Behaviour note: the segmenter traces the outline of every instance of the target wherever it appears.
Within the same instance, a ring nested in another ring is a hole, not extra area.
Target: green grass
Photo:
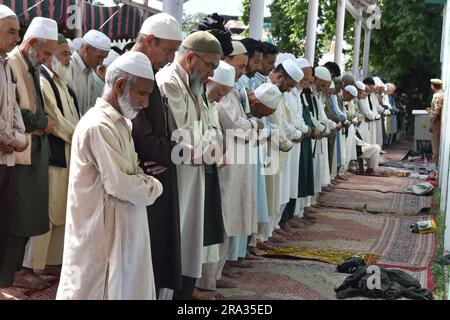
[[[447,295],[448,290],[447,285],[449,280],[450,266],[442,265],[434,263],[432,267],[433,274],[436,284],[434,293],[436,300],[446,300],[449,298]],[[443,256],[444,243],[445,221],[445,215],[440,210],[440,189],[436,188],[434,194],[434,207],[432,212],[435,216],[437,227],[436,234],[438,241],[438,247],[437,258]]]

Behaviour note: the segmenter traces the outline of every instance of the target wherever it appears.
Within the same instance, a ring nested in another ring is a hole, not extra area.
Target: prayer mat
[[[367,191],[344,189],[336,189],[335,191],[325,193],[318,198],[318,203],[327,207],[343,208],[378,213],[391,213],[413,215],[419,214],[424,211],[432,207],[432,196],[418,196],[409,194],[393,193],[387,193],[372,191]]]
[[[398,193],[411,193],[406,190],[416,184],[422,182],[422,180],[405,177],[394,177],[396,176],[389,177],[369,176],[355,175],[351,175],[349,180],[339,184],[335,187],[338,189],[362,190],[369,191],[375,191],[387,193],[387,192]]]
[[[342,273],[337,273],[335,265],[330,264],[317,261],[301,260],[291,260],[265,259],[260,261],[256,261],[254,268],[244,269],[239,269],[244,273],[240,278],[233,279],[237,284],[237,288],[225,289],[218,289],[218,292],[222,294],[227,300],[337,300],[334,288],[338,287],[348,276],[348,274]],[[426,287],[427,283],[427,271],[418,271],[402,270],[407,272],[420,281],[422,287]],[[351,300],[368,300],[368,298],[360,297],[356,297]]]
[[[377,264],[407,268],[414,270],[423,270],[431,267],[437,250],[436,237],[435,233],[425,234],[418,234],[410,232],[410,225],[420,220],[428,220],[431,216],[410,216],[376,215],[341,209],[320,208],[317,216],[317,222],[302,229],[300,233],[289,238],[287,243],[282,246],[314,249],[323,251],[342,252],[357,254],[372,254],[378,257]]]
[[[275,249],[270,250],[266,250],[265,257],[276,258],[284,258],[282,257],[301,259],[311,260],[315,260],[336,265],[340,264],[344,261],[351,258],[356,257],[362,258],[367,264],[375,264],[379,258],[376,255],[370,254],[355,253],[339,251],[324,250],[303,248],[293,247],[287,247],[283,246]]]

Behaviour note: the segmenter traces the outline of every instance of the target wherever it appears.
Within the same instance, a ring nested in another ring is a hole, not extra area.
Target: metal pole
[[[264,0],[251,0],[250,4],[250,8],[249,31],[249,37],[254,39],[257,40],[261,40],[261,38],[263,33],[264,11]]]
[[[369,72],[369,62],[370,50],[371,34],[371,30],[372,29],[368,28],[366,29],[365,30],[364,50],[363,57],[363,78],[365,78],[368,76]]]
[[[176,18],[180,25],[182,24],[182,16],[183,4],[183,0],[164,0],[163,3],[163,12],[165,12],[171,15]]]
[[[336,31],[335,54],[335,63],[337,63],[341,68],[342,70],[343,62],[342,54],[343,46],[344,29],[345,15],[345,8],[346,0],[338,0],[337,12]]]
[[[315,50],[316,44],[316,32],[318,15],[318,11],[319,1],[317,0],[310,0],[308,6],[308,14],[307,29],[305,49],[305,58],[309,61],[311,65],[314,65]]]
[[[361,34],[361,28],[362,24],[361,20],[357,19],[356,21],[355,19],[355,33],[354,37],[353,58],[353,74],[358,80],[359,76],[359,60],[360,54]]]

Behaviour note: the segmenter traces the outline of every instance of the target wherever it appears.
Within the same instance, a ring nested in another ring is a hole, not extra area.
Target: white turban
[[[213,77],[210,77],[209,79],[221,85],[233,88],[235,83],[235,68],[223,61],[219,61],[219,66],[215,69]]]
[[[111,40],[104,34],[103,33],[96,30],[90,30],[83,36],[84,43],[91,45],[91,46],[100,50],[109,52],[111,48]]]
[[[104,59],[103,64],[103,65],[108,66],[109,66],[120,56],[116,51],[112,50],[110,50],[108,55],[107,58]]]
[[[279,53],[277,56],[276,61],[274,65],[276,67],[281,63],[285,62],[283,61],[291,60],[295,61],[295,59],[296,59],[294,55],[289,53]]]
[[[247,53],[247,51],[244,45],[239,41],[232,41],[233,50],[230,56],[233,56]]]
[[[116,59],[109,67],[116,67],[132,75],[145,79],[154,80],[154,75],[151,63],[147,56],[140,52],[130,51],[124,54]]]
[[[276,110],[281,101],[282,97],[282,93],[276,85],[269,83],[264,83],[258,87],[254,92],[255,95],[258,100],[267,107],[271,109]]]
[[[303,79],[304,75],[301,69],[299,68],[298,67],[297,63],[293,60],[286,60],[281,63],[283,67],[289,75],[294,81],[298,83],[299,82]]]
[[[179,24],[177,20],[172,16],[166,13],[158,13],[147,18],[144,22],[139,33],[146,35],[154,35],[155,37],[168,40],[183,41],[183,35]]]
[[[323,80],[328,81],[332,81],[331,75],[329,71],[326,67],[320,66],[319,66],[315,68],[315,77],[320,79]]]
[[[0,20],[9,17],[17,17],[15,12],[13,11],[8,7],[6,5],[0,4]]]
[[[373,77],[373,81],[374,80],[376,86],[383,86],[383,84],[382,80],[378,77]]]
[[[357,88],[357,89],[362,91],[366,90],[366,87],[364,83],[360,81],[356,81],[355,84]]]
[[[308,60],[304,58],[297,58],[296,60],[299,68],[302,69],[306,68],[310,68],[312,67]]]
[[[356,97],[358,96],[358,92],[355,86],[351,85],[349,85],[344,88],[344,90],[345,90],[351,94],[352,96]]]
[[[58,41],[58,27],[56,21],[48,18],[40,17],[35,17],[32,21],[27,30],[23,38],[23,42],[31,38],[36,38],[49,40]]]

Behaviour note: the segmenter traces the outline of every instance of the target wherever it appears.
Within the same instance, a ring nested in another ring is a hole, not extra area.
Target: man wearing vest
[[[49,211],[50,231],[45,234],[31,238],[28,243],[23,266],[34,270],[39,274],[46,274],[59,275],[62,258],[64,239],[64,228],[65,222],[70,155],[72,137],[75,127],[79,120],[79,111],[75,95],[68,85],[71,79],[70,61],[71,59],[70,50],[66,39],[62,34],[58,34],[58,46],[52,61],[46,63],[40,67],[40,82],[46,113],[54,120],[56,125],[53,134],[48,135],[50,154],[48,174],[49,174]]]

